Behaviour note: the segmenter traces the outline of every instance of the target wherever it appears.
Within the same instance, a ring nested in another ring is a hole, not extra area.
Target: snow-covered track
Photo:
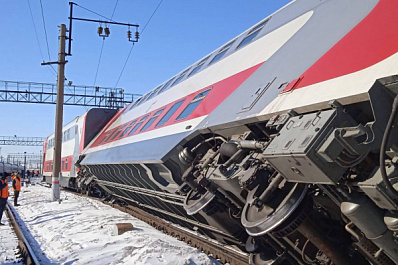
[[[15,210],[14,209],[9,202],[6,206],[6,209],[7,215],[10,220],[12,226],[17,237],[19,241],[18,244],[19,251],[21,256],[22,256],[24,264],[31,265],[39,265],[41,264],[39,260],[34,253],[33,250],[25,236],[23,231],[18,223],[16,216]]]
[[[64,191],[70,192],[79,196],[89,197],[89,198],[98,200],[119,210],[127,213],[147,223],[160,231],[188,244],[200,250],[224,264],[235,265],[245,265],[249,264],[249,260],[250,258],[248,254],[232,248],[228,246],[223,245],[216,241],[177,226],[160,218],[150,214],[139,208],[129,205],[120,204],[115,201],[110,201],[110,202],[73,191],[69,189],[64,189]]]

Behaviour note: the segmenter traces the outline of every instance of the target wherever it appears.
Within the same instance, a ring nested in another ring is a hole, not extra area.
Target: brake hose
[[[387,144],[394,121],[395,120],[398,108],[398,94],[394,99],[392,106],[392,111],[385,130],[381,144],[380,151],[380,169],[382,178],[384,183],[389,191],[398,199],[398,192],[393,186],[388,178],[386,170],[385,157],[386,148]]]

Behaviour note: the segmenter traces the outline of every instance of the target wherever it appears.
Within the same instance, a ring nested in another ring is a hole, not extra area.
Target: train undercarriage
[[[338,100],[329,102],[329,107],[315,111],[301,112],[294,110],[278,114],[267,120],[214,128],[198,131],[183,142],[161,163],[79,165],[83,157],[76,163],[80,167],[79,176],[68,184],[84,192],[92,193],[100,187],[103,196],[112,196],[178,225],[183,226],[219,241],[250,253],[250,264],[398,264],[398,164],[398,137],[396,125],[396,115],[398,104],[398,76],[393,76],[377,80],[367,94],[367,100],[343,105]]]

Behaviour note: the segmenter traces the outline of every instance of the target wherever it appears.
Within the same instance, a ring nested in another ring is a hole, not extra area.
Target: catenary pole
[[[55,123],[54,149],[53,160],[52,185],[52,201],[60,200],[60,189],[59,185],[61,172],[60,171],[61,160],[62,142],[62,134],[63,112],[64,90],[64,80],[65,56],[65,50],[66,28],[65,24],[61,24],[60,27],[59,44],[58,65],[57,88],[56,112]]]

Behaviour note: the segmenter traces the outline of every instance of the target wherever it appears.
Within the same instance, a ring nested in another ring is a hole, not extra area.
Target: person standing
[[[6,206],[8,197],[9,196],[8,185],[8,173],[3,173],[5,174],[1,177],[0,184],[0,225],[4,225],[5,224],[1,223],[2,216]]]
[[[17,175],[14,179],[12,183],[13,188],[14,192],[14,206],[21,206],[17,202],[21,188],[21,177],[20,173],[17,173]]]

